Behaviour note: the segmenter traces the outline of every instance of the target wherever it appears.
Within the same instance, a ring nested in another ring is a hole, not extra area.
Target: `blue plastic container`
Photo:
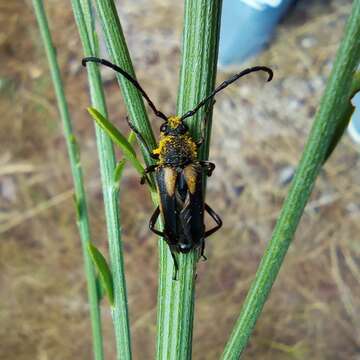
[[[296,0],[223,0],[220,39],[218,67],[224,68],[240,64],[250,57],[255,55],[264,48],[273,35],[276,26],[281,18],[289,8]]]
[[[353,98],[352,102],[355,107],[355,111],[354,112],[350,123],[348,129],[349,134],[351,137],[355,142],[360,144],[360,95],[359,93]]]

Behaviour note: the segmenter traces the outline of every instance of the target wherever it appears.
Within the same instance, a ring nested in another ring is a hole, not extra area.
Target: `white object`
[[[281,4],[282,0],[241,0],[241,1],[249,6],[254,8],[260,11],[264,10],[267,6],[273,7],[277,7]]]
[[[352,100],[353,105],[355,106],[355,110],[353,114],[350,122],[348,128],[348,132],[353,141],[359,144],[360,144],[360,93],[356,94]]]

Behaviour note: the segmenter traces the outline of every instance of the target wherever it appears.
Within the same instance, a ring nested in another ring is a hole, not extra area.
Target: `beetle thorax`
[[[166,135],[161,132],[159,144],[158,148],[152,152],[159,155],[159,165],[168,166],[176,168],[182,168],[191,163],[195,161],[197,157],[197,145],[189,134],[190,133],[186,133],[182,135]]]

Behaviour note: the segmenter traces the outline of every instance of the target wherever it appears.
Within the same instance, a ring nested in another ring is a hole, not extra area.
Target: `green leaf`
[[[118,162],[114,171],[114,180],[117,185],[117,187],[119,187],[119,183],[121,180],[125,167],[126,163],[126,159],[123,159]],[[127,141],[132,145],[135,142],[136,138],[136,134],[132,131],[130,131]]]
[[[96,278],[96,290],[98,298],[99,303],[103,298],[105,294],[105,290],[99,277],[98,275]]]
[[[91,257],[99,274],[99,278],[104,289],[112,306],[114,305],[114,301],[113,280],[112,275],[109,267],[104,256],[101,253],[93,244],[89,243],[88,246],[88,250]]]
[[[121,159],[117,164],[114,173],[114,180],[116,183],[120,182],[126,163],[126,159]],[[136,139],[136,134],[132,131],[130,131],[130,132],[127,139],[128,143],[132,145]]]
[[[127,152],[125,153],[130,153],[134,156],[136,156],[136,153],[134,149],[123,134],[107,119],[99,112],[95,108],[89,107],[88,111],[93,118],[100,127],[110,136],[114,143],[118,145],[122,151]]]
[[[143,167],[139,161],[136,156],[135,150],[125,137],[114,125],[95,109],[89,106],[88,111],[93,118],[96,122],[107,134],[112,140],[122,151],[125,158],[131,163],[141,176],[143,175],[144,171]]]
[[[131,130],[129,134],[128,139],[127,139],[130,144],[133,144],[134,143],[136,139],[136,135],[134,131]]]
[[[126,164],[126,159],[123,159],[119,161],[115,169],[114,174],[114,181],[117,183],[119,183],[123,174],[124,169]]]

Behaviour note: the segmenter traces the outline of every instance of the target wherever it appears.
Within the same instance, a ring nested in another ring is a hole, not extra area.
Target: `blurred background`
[[[0,110],[1,114],[0,145],[0,359],[68,360],[92,358],[91,335],[79,235],[77,231],[72,196],[72,181],[49,71],[30,1],[0,1]],[[263,74],[254,74],[230,87],[218,96],[214,112],[213,131],[210,158],[218,166],[208,183],[207,202],[223,217],[224,227],[207,241],[208,262],[199,262],[193,354],[194,359],[218,359],[228,337],[271,233],[308,134],[351,8],[351,0],[310,0],[298,2],[281,23],[269,48],[244,65],[267,65],[275,70],[275,80],[265,84]],[[360,294],[359,149],[346,135],[320,174],[293,243],[243,359],[360,359]],[[182,28],[182,2],[131,0],[123,0],[119,6],[120,16],[139,81],[165,113],[172,113],[175,107],[180,55],[180,35]],[[128,166],[123,183],[121,199],[125,261],[135,359],[151,359],[154,353],[156,324],[157,256],[156,238],[148,231],[148,220],[153,208],[145,188],[139,185],[138,175]],[[70,4],[47,0],[46,5],[81,154],[86,180],[93,238],[103,252],[108,253],[93,125],[85,109],[89,104],[86,73],[80,66],[82,51]],[[112,73],[104,72],[110,118],[126,133],[125,108]],[[108,305],[106,301],[102,306],[106,359],[115,359],[111,319]],[[219,71],[217,83],[229,77],[229,73]],[[152,118],[156,130],[160,121]]]

